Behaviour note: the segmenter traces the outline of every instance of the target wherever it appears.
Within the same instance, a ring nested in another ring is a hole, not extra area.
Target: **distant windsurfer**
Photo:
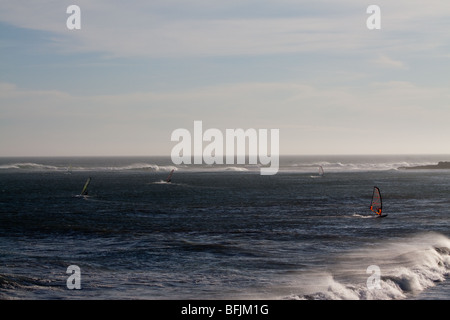
[[[88,187],[90,183],[91,179],[91,177],[89,177],[86,182],[81,193],[81,195],[84,195],[82,196],[88,195]]]
[[[388,215],[384,214],[382,214],[382,200],[381,193],[378,187],[374,187],[373,191],[372,202],[371,200],[370,210],[372,211],[380,217],[384,217]]]
[[[166,180],[167,183],[171,183],[172,177],[174,170],[173,168],[170,173],[169,174],[169,175]]]

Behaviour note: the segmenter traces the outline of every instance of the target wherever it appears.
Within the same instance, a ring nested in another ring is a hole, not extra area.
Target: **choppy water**
[[[324,299],[449,299],[450,241],[449,215],[450,201],[450,170],[396,170],[401,166],[435,163],[449,159],[442,156],[371,156],[321,157],[283,157],[279,174],[262,177],[257,166],[174,166],[168,158],[0,158],[0,298],[7,299]],[[374,218],[368,209],[374,185],[381,189],[386,218]],[[81,273],[81,290],[69,290],[67,267],[77,265]],[[378,287],[368,287],[368,279],[373,275],[368,266],[377,266],[379,271]],[[88,177],[92,177],[88,197],[77,197]],[[172,168],[176,168],[172,183],[163,182]],[[318,177],[317,165],[325,167],[325,177]]]

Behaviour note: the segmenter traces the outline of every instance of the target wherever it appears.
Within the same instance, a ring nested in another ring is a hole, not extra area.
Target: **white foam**
[[[58,167],[54,166],[28,162],[25,162],[21,163],[15,163],[0,165],[0,169],[6,170],[11,169],[19,169],[38,170],[58,170]]]
[[[394,243],[384,243],[379,246],[368,247],[352,252],[341,255],[332,267],[333,272],[299,274],[293,285],[302,293],[289,295],[286,299],[318,299],[333,300],[388,299],[403,299],[419,293],[446,279],[450,272],[450,239],[440,234],[431,233],[420,235]],[[379,284],[379,288],[368,288],[367,279],[372,275],[365,272],[370,265],[378,265],[381,271]]]
[[[172,169],[177,170],[179,170],[174,166],[161,166],[156,164],[144,163],[135,163],[130,165],[115,167],[110,167],[111,170],[115,170],[119,171],[124,170],[149,170],[159,172],[168,172],[172,170]]]

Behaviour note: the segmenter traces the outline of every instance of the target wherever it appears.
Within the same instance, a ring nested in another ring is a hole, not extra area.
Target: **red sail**
[[[382,199],[380,191],[378,187],[374,187],[373,192],[372,201],[370,206],[370,210],[371,210],[377,214],[380,215],[382,214]]]

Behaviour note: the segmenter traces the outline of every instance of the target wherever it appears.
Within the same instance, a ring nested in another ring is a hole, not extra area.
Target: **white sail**
[[[319,176],[323,176],[324,175],[324,171],[322,166],[319,166]]]

